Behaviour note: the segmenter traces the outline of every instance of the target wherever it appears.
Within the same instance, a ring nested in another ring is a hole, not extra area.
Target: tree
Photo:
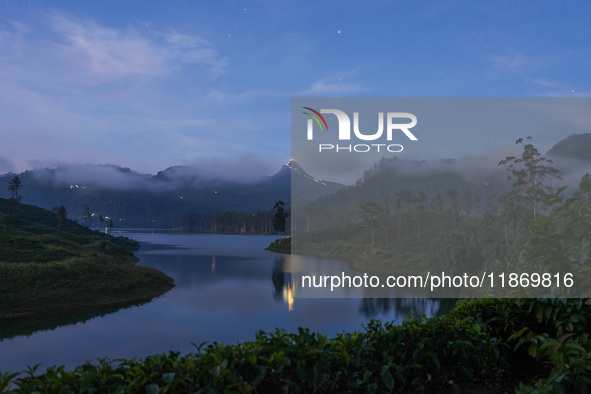
[[[463,198],[463,208],[464,210],[468,215],[471,214],[472,208],[472,200],[471,191],[468,189],[464,191]]]
[[[545,217],[532,221],[533,233],[531,240],[532,250],[532,269],[538,270],[542,269],[546,272],[552,273],[559,272],[573,272],[578,279],[577,287],[579,292],[583,290],[588,293],[591,283],[590,279],[591,273],[589,266],[589,261],[591,254],[591,208],[589,204],[590,184],[590,174],[584,174],[578,189],[571,197],[567,198],[560,194],[565,188],[561,188],[548,199],[549,212]],[[575,292],[573,296],[580,297]]]
[[[458,200],[459,192],[454,188],[446,190],[446,194],[450,202],[451,209],[453,213],[458,213],[459,209],[459,198]]]
[[[113,218],[108,218],[108,224],[109,232],[112,232],[113,226],[114,228],[114,223],[112,219]]]
[[[54,206],[53,211],[57,213],[58,217],[58,222],[61,233],[63,230],[63,226],[67,217],[67,212],[65,207],[63,204],[59,207],[55,207]]]
[[[496,193],[493,194],[488,196],[487,198],[487,202],[488,210],[492,213],[496,213],[497,207],[497,197]]]
[[[480,209],[481,211],[480,204],[481,198],[479,193],[476,190],[474,197],[474,202],[476,206],[477,213],[480,214]]]
[[[382,216],[383,211],[383,207],[379,204],[372,202],[367,201],[364,205],[359,207],[362,215],[363,222],[369,227],[371,234],[372,247],[375,246],[374,228],[376,224],[378,224],[380,216]],[[385,230],[384,232],[386,241],[387,246],[387,236]]]
[[[435,198],[435,202],[438,210],[441,211],[443,210],[443,199],[440,193],[438,192]]]
[[[509,156],[499,162],[498,166],[503,166],[512,174],[506,179],[514,181],[512,190],[507,196],[509,200],[518,203],[523,203],[528,209],[535,220],[544,199],[554,194],[555,190],[552,184],[556,179],[562,179],[561,171],[551,166],[552,161],[541,156],[537,149],[531,144],[523,144],[523,138],[519,138],[515,143],[523,145],[523,152],[521,157]],[[533,137],[527,137],[528,141]]]
[[[8,191],[9,190],[11,194],[9,198],[9,206],[10,214],[12,217],[16,204],[22,199],[22,195],[19,194],[19,190],[22,185],[20,178],[18,176],[14,176],[9,183]]]
[[[99,217],[100,226],[99,224],[99,232],[101,231],[102,225],[105,220],[105,219],[101,214]]]
[[[86,202],[83,207],[83,216],[85,219],[85,223],[88,228],[89,225],[89,219],[91,216],[89,205]]]
[[[403,212],[404,211],[408,211],[411,206],[413,199],[413,194],[411,190],[408,190],[404,189],[404,190],[397,191],[395,196],[397,213]]]
[[[273,209],[274,213],[273,218],[273,226],[275,231],[279,232],[280,239],[282,239],[282,233],[285,233],[286,229],[286,220],[289,214],[285,213],[284,206],[284,202],[280,200],[275,203]]]
[[[13,202],[18,202],[22,199],[22,195],[19,194],[19,189],[21,188],[22,184],[20,179],[18,176],[14,176],[9,183],[9,188],[8,188],[11,193],[10,200],[15,201]]]

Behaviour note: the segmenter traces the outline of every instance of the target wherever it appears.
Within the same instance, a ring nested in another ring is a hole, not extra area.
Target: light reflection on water
[[[363,299],[349,298],[327,299],[293,298],[297,295],[297,287],[291,275],[295,261],[292,257],[263,250],[275,236],[254,236],[133,232],[121,234],[137,240],[143,245],[136,254],[141,260],[140,265],[156,267],[174,278],[176,287],[164,295],[145,305],[125,309],[80,323],[63,326],[53,330],[37,332],[27,337],[17,337],[0,342],[0,371],[21,371],[28,365],[42,364],[42,368],[64,364],[68,368],[101,357],[117,358],[144,357],[150,354],[175,350],[187,352],[194,350],[192,343],[213,342],[235,343],[253,339],[258,330],[273,331],[278,327],[292,332],[303,326],[330,336],[345,331],[362,330],[362,325],[373,318],[399,321],[411,311],[433,315],[442,309],[440,301],[425,299]],[[298,257],[297,264],[330,266],[333,272],[350,271],[342,262]]]

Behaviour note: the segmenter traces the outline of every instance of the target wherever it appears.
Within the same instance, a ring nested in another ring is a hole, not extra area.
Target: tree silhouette
[[[85,223],[88,228],[89,225],[89,220],[91,215],[89,206],[86,202],[83,207],[83,216],[85,219]]]
[[[443,209],[443,205],[444,205],[442,196],[441,195],[438,191],[435,198],[435,200],[436,206],[439,211],[442,211]]]
[[[374,228],[378,223],[378,219],[383,212],[383,207],[376,203],[367,201],[364,205],[360,206],[359,208],[361,212],[363,221],[370,230],[371,235],[372,247],[375,246]],[[386,240],[387,243],[387,237]]]
[[[22,195],[19,194],[19,191],[22,185],[20,178],[18,176],[14,176],[9,183],[8,191],[9,190],[11,194],[9,199],[9,203],[10,215],[12,216],[17,203],[22,199]]]
[[[454,188],[446,190],[446,194],[450,202],[451,209],[453,213],[458,213],[459,209],[459,198],[458,200],[459,192]]]
[[[286,220],[289,214],[285,213],[284,206],[284,202],[280,200],[275,203],[273,209],[274,213],[273,218],[273,226],[275,231],[279,232],[280,239],[282,239],[282,233],[285,233],[286,229]]]
[[[20,179],[18,176],[14,176],[9,183],[9,188],[8,188],[11,193],[10,200],[17,202],[18,202],[22,199],[22,195],[19,194],[19,189],[21,188],[22,184]]]
[[[59,207],[55,207],[54,206],[53,211],[57,213],[58,217],[58,222],[61,233],[63,230],[63,226],[67,217],[67,212],[65,207],[63,204]]]
[[[535,220],[543,200],[554,193],[555,189],[552,185],[553,181],[558,179],[562,179],[561,172],[557,169],[551,166],[552,161],[541,156],[537,149],[531,144],[523,144],[524,138],[519,138],[515,143],[523,145],[523,152],[521,157],[510,156],[500,161],[498,165],[506,168],[511,174],[507,179],[514,181],[512,190],[508,195],[508,200],[523,204],[530,210]],[[532,139],[532,136],[525,139]]]
[[[471,191],[468,189],[464,191],[462,202],[463,200],[463,209],[466,214],[470,215],[472,211],[472,196]]]

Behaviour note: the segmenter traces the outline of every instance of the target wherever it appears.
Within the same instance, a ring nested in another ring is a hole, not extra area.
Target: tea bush
[[[96,364],[87,363],[67,372],[63,367],[53,367],[40,374],[34,366],[19,376],[6,372],[0,375],[0,390],[19,392],[142,392],[153,393],[176,392],[292,392],[297,393],[320,392],[443,392],[516,391],[521,393],[576,392],[591,384],[591,340],[589,336],[589,305],[582,300],[531,300],[479,299],[461,301],[449,315],[439,318],[410,315],[399,325],[372,320],[360,331],[339,334],[332,339],[304,328],[293,334],[279,329],[272,333],[259,332],[254,341],[233,345],[213,343],[196,346],[196,351],[185,355],[175,352],[150,356],[144,359],[117,360],[99,359]]]

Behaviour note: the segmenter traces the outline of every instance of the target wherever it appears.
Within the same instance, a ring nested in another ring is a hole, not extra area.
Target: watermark
[[[417,118],[414,114],[405,112],[387,112],[384,118],[384,112],[377,112],[377,131],[361,131],[358,112],[354,110],[352,128],[350,116],[344,111],[337,109],[322,109],[318,111],[309,107],[301,107],[305,110],[302,114],[307,115],[306,134],[309,141],[314,140],[314,128],[328,132],[329,128],[326,120],[323,114],[333,114],[338,123],[336,137],[339,143],[324,143],[318,144],[318,152],[327,151],[357,153],[366,153],[374,151],[378,153],[383,152],[398,153],[404,150],[403,145],[390,143],[398,132],[402,132],[410,141],[418,141],[417,137],[409,130],[417,125]],[[385,140],[385,143],[342,144],[353,139],[364,141],[378,141]],[[399,123],[402,119],[407,121]]]
[[[450,297],[591,297],[591,246],[587,235],[591,233],[591,224],[582,210],[590,204],[584,180],[585,171],[591,163],[573,147],[591,149],[586,134],[591,123],[591,98],[332,98],[303,97],[292,99],[291,127],[292,159],[288,164],[292,169],[291,232],[292,253],[303,260],[320,257],[343,264],[327,271],[325,262],[297,273],[297,297]],[[565,228],[577,229],[566,234]]]

